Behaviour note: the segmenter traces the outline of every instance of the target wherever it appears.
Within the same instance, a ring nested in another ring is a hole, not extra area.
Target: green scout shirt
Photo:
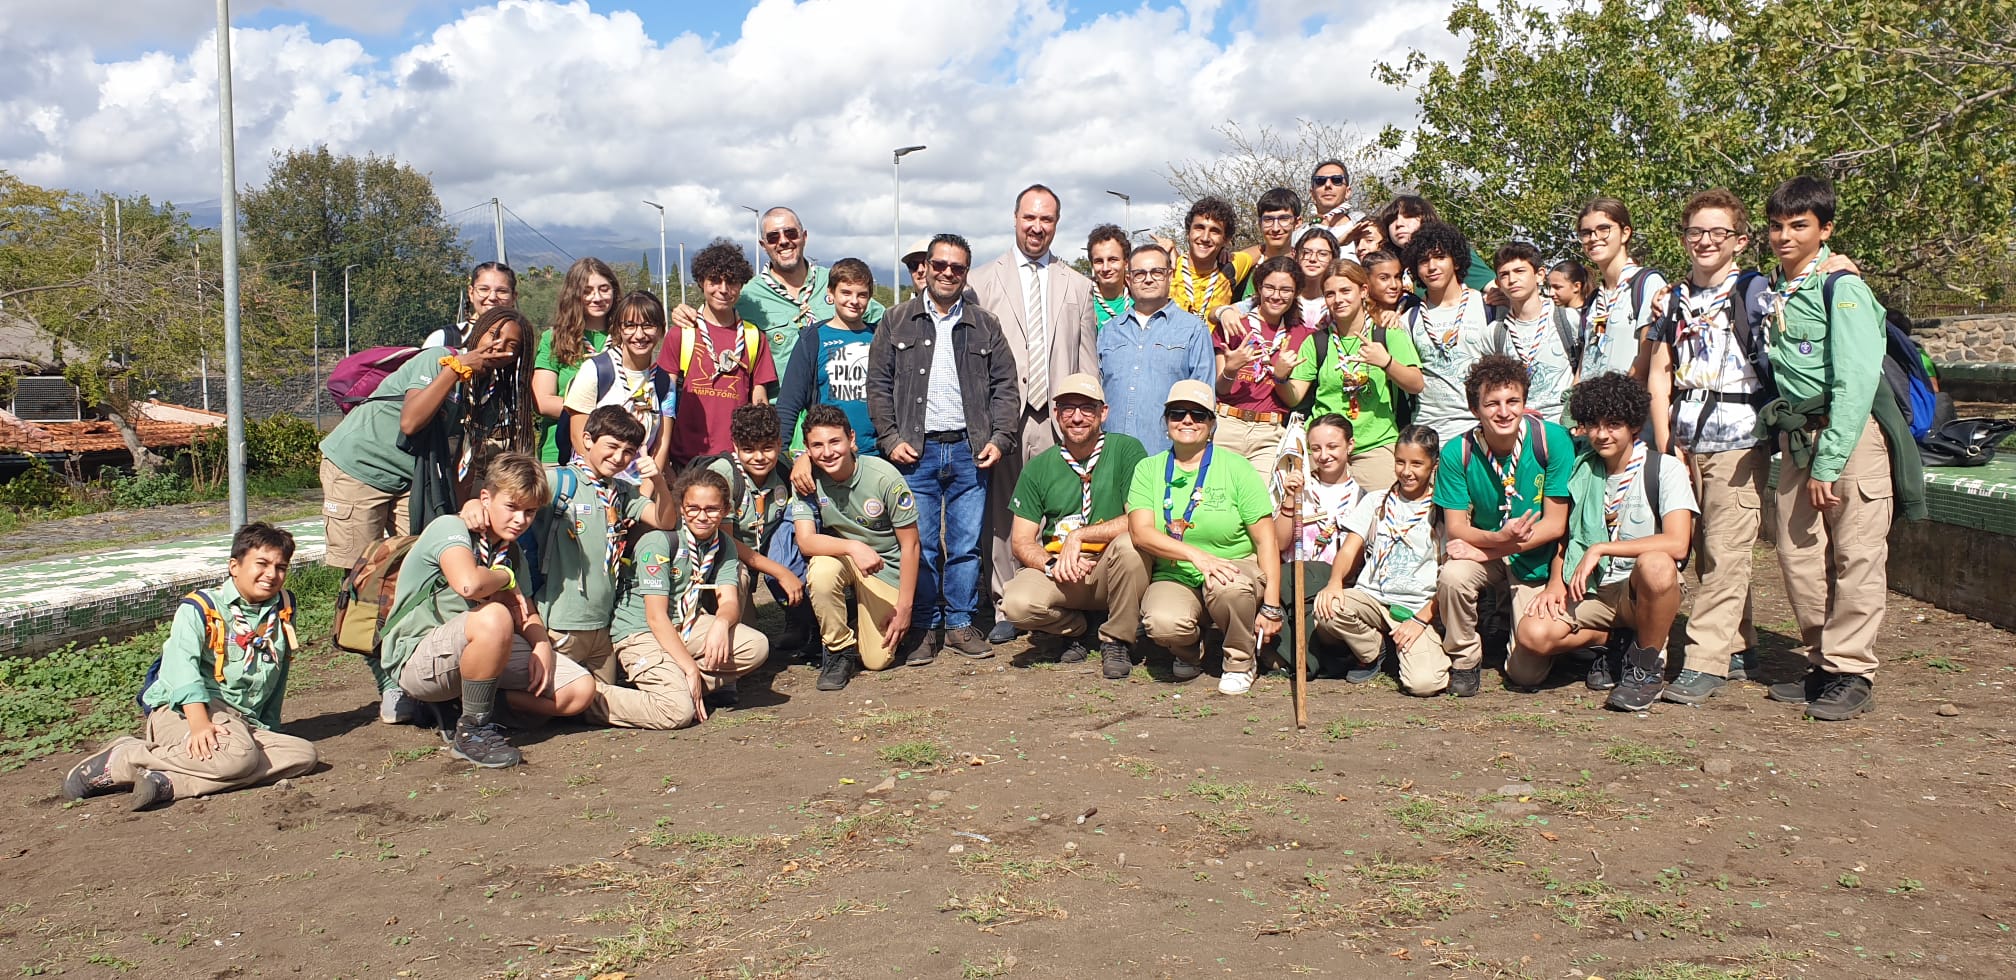
[[[1234,560],[1249,558],[1256,552],[1247,527],[1271,515],[1272,507],[1266,486],[1245,456],[1220,448],[1212,448],[1209,469],[1204,476],[1204,499],[1198,503],[1183,541],[1217,557]],[[1193,493],[1197,472],[1177,468],[1170,482],[1164,480],[1171,453],[1166,452],[1145,458],[1134,470],[1128,500],[1129,511],[1149,510],[1158,529],[1166,532],[1168,515],[1181,520]],[[1177,581],[1195,589],[1202,586],[1204,578],[1192,562],[1157,559],[1153,581]],[[1173,513],[1164,515],[1165,496]]]
[[[676,534],[662,530],[651,530],[640,538],[622,574],[610,630],[611,641],[618,641],[650,630],[644,602],[647,596],[666,596],[669,601],[669,617],[676,628],[684,625],[679,613],[679,600],[696,582],[697,556],[689,556],[684,562],[678,561]],[[735,588],[741,571],[732,542],[723,541],[723,546],[706,584],[727,583],[727,588]]]
[[[1079,515],[1084,502],[1082,481],[1066,460],[1061,444],[1044,451],[1026,465],[1016,484],[1008,507],[1012,514],[1039,524],[1039,542],[1050,539],[1059,518],[1081,515],[1086,524],[1095,524],[1125,515],[1136,465],[1146,457],[1145,447],[1134,437],[1120,433],[1106,433],[1104,445],[1092,470],[1092,514]]]
[[[441,570],[441,556],[457,548],[473,553],[471,532],[460,516],[448,515],[431,520],[402,561],[396,586],[393,610],[406,610],[401,617],[387,626],[381,637],[381,666],[395,677],[422,640],[433,630],[475,605],[449,587]],[[527,570],[517,563],[517,549],[508,549],[514,573],[522,580]],[[432,595],[409,602],[415,593],[424,591]]]
[[[164,706],[180,710],[185,704],[223,701],[258,727],[269,730],[278,728],[292,650],[286,643],[286,632],[279,623],[280,595],[262,605],[246,602],[228,577],[219,587],[203,590],[224,620],[225,639],[223,681],[216,681],[214,669],[216,663],[203,613],[190,603],[179,604],[172,620],[171,632],[163,645],[158,676],[141,697],[150,710]],[[256,635],[262,630],[268,645],[250,655],[230,640],[234,609],[240,610]]]
[[[813,264],[808,274],[804,290],[810,314],[795,299],[778,290],[781,280],[775,282],[767,273],[749,281],[743,288],[738,299],[737,313],[740,318],[754,324],[766,334],[777,377],[782,379],[796,346],[798,335],[806,326],[833,318],[836,312],[828,297],[829,269]],[[879,324],[886,309],[872,297],[863,316],[863,322],[870,325]]]
[[[1648,451],[1645,466],[1659,465],[1660,499],[1652,502],[1647,495],[1649,483],[1641,472],[1629,489],[1623,492],[1615,541],[1628,541],[1658,535],[1664,516],[1680,511],[1699,513],[1687,467],[1673,456]],[[1612,539],[1603,509],[1608,492],[1621,484],[1622,475],[1612,475],[1601,457],[1592,449],[1579,458],[1570,479],[1571,508],[1567,543],[1564,554],[1563,578],[1571,576],[1590,546]],[[1615,557],[1605,559],[1601,570],[1587,581],[1590,591],[1628,579],[1635,569],[1636,558]]]
[[[779,465],[760,486],[740,472],[740,463],[728,458],[718,458],[708,464],[708,469],[722,476],[728,482],[732,496],[739,476],[743,492],[740,500],[730,500],[729,525],[736,540],[760,552],[767,537],[784,519],[786,507],[793,495],[788,482],[781,473],[783,462],[780,454]]]
[[[615,583],[607,564],[607,545],[611,531],[608,513],[597,495],[593,478],[583,466],[547,467],[547,479],[555,497],[535,515],[533,530],[539,542],[539,558],[544,575],[536,598],[540,615],[549,629],[568,631],[592,631],[609,627],[615,601]],[[632,484],[612,479],[615,505],[625,520],[638,521],[649,503]],[[572,494],[562,494],[572,482]],[[571,470],[572,481],[561,474]]]
[[[1359,380],[1355,399],[1344,390],[1345,359],[1356,356],[1366,338],[1331,336],[1322,365],[1316,363],[1317,338],[1313,335],[1304,341],[1290,379],[1298,381],[1316,380],[1315,401],[1311,418],[1333,413],[1344,415],[1352,422],[1353,453],[1361,453],[1396,443],[1398,434],[1397,417],[1392,395],[1396,387],[1383,369],[1355,360],[1348,365]],[[1406,330],[1385,330],[1387,348],[1397,364],[1419,367],[1421,358]]]
[[[353,408],[319,444],[323,455],[346,474],[384,492],[399,493],[409,488],[415,467],[415,457],[398,446],[401,436],[399,421],[405,393],[427,387],[444,369],[438,361],[453,352],[444,346],[421,349],[395,371],[385,377],[374,390],[370,400]],[[455,429],[449,436],[459,435],[460,413],[446,410],[459,395],[460,387],[444,404],[444,415]]]
[[[846,540],[868,543],[885,561],[874,577],[900,587],[900,550],[894,529],[917,524],[917,513],[912,493],[896,467],[880,457],[858,456],[851,479],[836,483],[815,468],[817,499],[816,507],[804,497],[793,497],[788,510],[789,520],[817,520],[825,533]]]
[[[554,371],[557,375],[557,394],[564,399],[573,381],[585,363],[586,358],[571,365],[561,364],[553,354],[553,331],[549,329],[541,333],[535,355],[534,369]],[[555,434],[558,420],[541,415],[537,421],[541,461],[547,464],[558,464],[558,440]],[[584,334],[588,357],[601,351],[607,347],[607,333],[600,331],[589,330]]]
[[[1542,510],[1545,498],[1568,498],[1575,453],[1573,441],[1566,429],[1550,421],[1540,421],[1529,416],[1525,422],[1528,435],[1516,463],[1512,517]],[[1504,524],[1502,485],[1481,452],[1473,451],[1467,469],[1463,463],[1463,447],[1469,436],[1444,444],[1435,477],[1434,502],[1445,511],[1470,512],[1472,526],[1485,531],[1496,531]],[[1510,557],[1510,571],[1519,581],[1544,583],[1549,575],[1549,563],[1558,543],[1552,542]],[[1535,423],[1544,428],[1548,459],[1543,472],[1530,434]]]
[[[1817,271],[1789,298],[1781,318],[1771,317],[1769,355],[1778,391],[1791,404],[1824,395],[1827,399],[1828,425],[1818,434],[1811,479],[1829,483],[1839,478],[1872,412],[1872,404],[1882,380],[1882,362],[1886,351],[1885,312],[1861,277],[1845,274],[1835,281],[1832,310],[1825,308],[1824,289],[1825,273]],[[1823,267],[1832,253],[1823,245],[1818,257]]]

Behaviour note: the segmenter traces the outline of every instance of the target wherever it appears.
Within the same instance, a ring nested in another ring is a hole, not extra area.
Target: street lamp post
[[[757,228],[755,257],[758,261],[757,269],[759,273],[764,271],[766,254],[762,247],[761,213],[756,208],[746,205],[737,205],[743,210],[750,212],[757,220]]]
[[[1107,190],[1106,193],[1116,197],[1123,201],[1123,214],[1124,216],[1123,227],[1131,227],[1131,199],[1130,195],[1114,190]]]
[[[892,167],[894,175],[894,194],[893,207],[895,242],[895,258],[892,270],[892,301],[900,299],[901,284],[905,281],[902,259],[904,249],[901,232],[900,211],[901,186],[900,165],[903,156],[926,149],[925,145],[912,145],[893,149],[892,157]]]
[[[351,353],[351,306],[350,273],[353,269],[361,267],[359,263],[345,266],[343,271],[344,287],[344,352],[346,359]]]
[[[643,200],[645,204],[656,209],[659,216],[660,258],[661,262],[660,271],[660,292],[661,302],[670,299],[667,295],[668,288],[667,284],[666,247],[666,219],[665,206],[649,200]]]

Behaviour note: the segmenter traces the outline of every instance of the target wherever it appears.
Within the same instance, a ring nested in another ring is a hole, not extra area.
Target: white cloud
[[[1066,28],[1061,3],[1009,0],[947,4],[930,0],[761,0],[733,39],[706,40],[626,11],[595,12],[584,1],[508,0],[468,10],[384,58],[348,37],[316,39],[304,25],[233,31],[240,182],[257,184],[273,151],[325,142],[338,152],[390,154],[432,174],[449,210],[495,196],[551,235],[622,243],[615,258],[655,240],[655,218],[640,198],[667,203],[675,239],[697,244],[718,233],[749,241],[752,219],[738,205],[792,204],[814,234],[813,254],[827,260],[855,253],[886,269],[892,248],[890,147],[928,144],[903,164],[905,238],[951,229],[972,237],[982,260],[1009,247],[1011,196],[1024,184],[1041,179],[1064,196],[1064,244],[1120,212],[1107,187],[1134,193],[1137,227],[1167,205],[1166,164],[1216,153],[1222,124],[1292,128],[1297,117],[1356,124],[1365,131],[1411,115],[1411,98],[1371,81],[1371,65],[1413,44],[1455,45],[1439,25],[1448,8],[1438,0],[1262,0],[1233,18],[1229,41],[1213,40],[1213,24],[1228,17],[1218,0],[1130,10]],[[100,61],[77,34],[1,41],[0,166],[32,181],[82,189],[137,191],[177,201],[216,197],[215,52],[209,37],[124,59]],[[422,0],[296,0],[322,16],[405,18]]]

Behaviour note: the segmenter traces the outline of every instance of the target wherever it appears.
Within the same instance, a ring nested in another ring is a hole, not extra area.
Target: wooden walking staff
[[[1295,721],[1298,730],[1306,729],[1308,724],[1306,697],[1307,671],[1307,651],[1306,647],[1308,604],[1305,599],[1301,498],[1307,491],[1308,471],[1306,450],[1294,456],[1301,491],[1293,495],[1294,516],[1292,520],[1291,555],[1293,583],[1293,607],[1295,611],[1294,663],[1291,684]]]

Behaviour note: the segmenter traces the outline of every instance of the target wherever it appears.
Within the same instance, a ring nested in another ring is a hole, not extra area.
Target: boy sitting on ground
[[[824,691],[842,690],[859,669],[882,670],[894,665],[896,648],[909,628],[917,589],[921,547],[914,496],[895,466],[881,458],[856,456],[853,428],[841,408],[823,404],[810,407],[803,427],[817,482],[816,503],[795,497],[789,511],[799,548],[808,558],[807,590],[825,643],[817,689]],[[908,659],[911,665],[927,664],[935,651],[927,642]],[[859,634],[849,623],[848,590],[852,589]]]
[[[568,657],[557,654],[536,609],[516,590],[522,558],[512,546],[551,498],[541,465],[527,454],[501,453],[490,461],[476,504],[482,515],[482,530],[472,530],[461,516],[443,516],[429,523],[401,564],[393,606],[381,636],[383,666],[412,698],[435,705],[460,699],[461,715],[449,736],[450,754],[479,766],[496,769],[519,764],[523,756],[505,738],[492,713],[501,690],[510,709],[530,715],[550,717],[579,714],[595,700],[596,682],[588,672]]]
[[[759,577],[768,579],[771,593],[783,604],[786,627],[772,649],[796,653],[809,643],[817,624],[804,597],[805,558],[797,548],[794,531],[783,518],[793,490],[778,471],[783,436],[778,415],[766,406],[748,405],[736,409],[731,418],[732,456],[718,457],[707,463],[707,469],[721,476],[726,486],[729,512],[727,518],[742,572],[738,584],[744,609],[753,608],[754,589]]]
[[[1626,374],[1601,373],[1581,383],[1570,392],[1570,412],[1583,426],[1592,448],[1578,460],[1569,483],[1571,504],[1566,552],[1553,559],[1547,584],[1518,624],[1519,644],[1542,659],[1610,640],[1607,669],[1618,681],[1608,697],[1609,708],[1642,712],[1660,697],[1664,682],[1664,651],[1682,597],[1679,566],[1690,550],[1697,508],[1686,468],[1677,458],[1651,450],[1640,438],[1649,410],[1650,396],[1643,384]],[[1527,677],[1511,677],[1515,684],[1537,684],[1546,674],[1547,660],[1537,659]]]
[[[283,589],[294,550],[293,535],[264,523],[251,523],[235,534],[225,584],[190,594],[177,609],[157,670],[140,697],[147,710],[145,738],[122,737],[69,770],[64,782],[65,799],[75,800],[131,787],[128,809],[138,810],[185,798],[233,790],[309,772],[316,764],[317,752],[309,741],[277,732],[290,662],[298,643],[291,621],[293,600]]]

